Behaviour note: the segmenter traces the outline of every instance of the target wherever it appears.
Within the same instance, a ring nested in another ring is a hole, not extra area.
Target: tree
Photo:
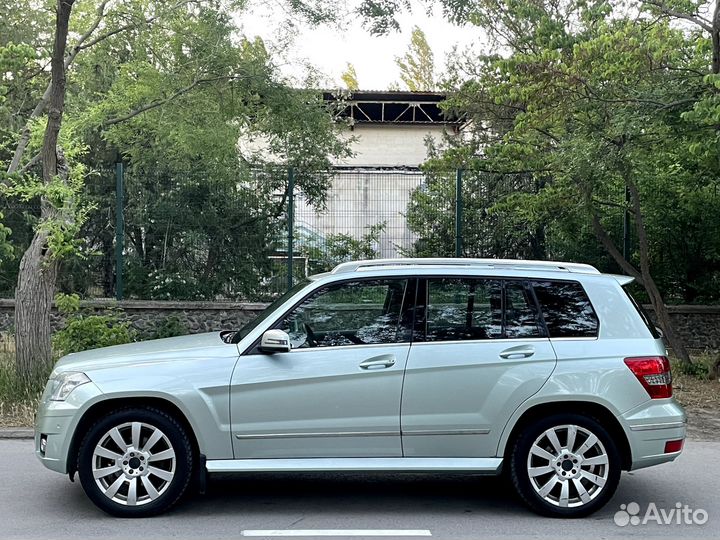
[[[472,120],[469,139],[448,147],[448,154],[440,158],[454,162],[459,155],[466,168],[480,167],[507,175],[525,173],[545,186],[536,194],[518,193],[497,200],[490,214],[503,212],[518,224],[553,223],[545,242],[550,253],[557,234],[569,229],[558,222],[576,223],[575,234],[581,238],[590,230],[614,267],[634,277],[643,288],[677,357],[689,363],[687,351],[675,332],[655,276],[665,257],[661,247],[672,243],[663,220],[697,204],[717,177],[717,158],[698,160],[696,155],[717,142],[714,135],[708,137],[709,113],[698,119],[699,105],[716,95],[708,76],[705,37],[685,33],[651,17],[627,18],[604,2],[508,2],[496,0],[479,4],[466,3],[462,16],[484,27],[505,54],[491,53],[478,57],[468,71],[472,77],[455,79],[459,89],[446,104],[448,109],[465,114]],[[620,247],[619,226],[623,213],[628,212],[635,237],[634,249],[624,255]],[[717,240],[707,237],[713,247],[706,252],[717,261]],[[698,139],[707,139],[707,148]]]
[[[345,70],[340,77],[348,90],[355,91],[359,90],[359,85],[356,72],[354,65],[348,62]]]
[[[403,56],[395,58],[395,62],[400,71],[400,77],[402,81],[410,91],[430,91],[435,88],[434,69],[434,57],[431,49],[427,42],[424,32],[418,27],[414,26],[411,33],[411,40],[408,50]]]
[[[23,120],[2,126],[0,154],[7,165],[1,196],[36,204],[40,215],[33,229],[33,236],[20,262],[16,292],[16,341],[18,374],[27,379],[51,362],[49,312],[56,287],[58,262],[79,251],[78,234],[91,209],[84,198],[88,163],[107,167],[109,145],[143,146],[154,125],[142,119],[172,104],[182,117],[184,100],[202,94],[197,107],[207,105],[211,96],[218,102],[234,104],[226,112],[222,135],[235,138],[221,148],[234,148],[240,128],[265,135],[273,155],[309,169],[327,161],[327,157],[345,151],[317,94],[293,91],[278,80],[263,46],[236,46],[229,21],[241,3],[230,2],[218,8],[216,2],[173,3],[136,0],[111,5],[107,0],[79,4],[75,11],[71,0],[59,0],[55,11],[52,54],[47,60],[38,44],[46,30],[31,38],[35,53],[28,55],[27,45],[14,56],[23,58],[22,69],[34,83],[21,90],[38,90],[20,100],[12,115]],[[326,186],[300,174],[297,184],[319,201]],[[327,12],[314,10],[311,3],[291,3],[303,17],[327,16]],[[185,139],[172,146],[174,151],[190,150],[197,141],[188,130]],[[102,148],[102,156],[96,162],[87,154],[88,144]],[[262,186],[265,194],[282,187],[282,181]],[[21,87],[3,80],[3,87],[17,94]],[[286,127],[277,123],[279,110],[285,111]],[[172,138],[177,133],[155,130],[154,134]],[[43,11],[28,1],[29,14]],[[222,29],[226,32],[220,42],[206,38],[219,37]],[[205,157],[209,162],[218,157],[209,151]],[[128,149],[130,159],[143,160]],[[52,70],[43,69],[48,60]]]

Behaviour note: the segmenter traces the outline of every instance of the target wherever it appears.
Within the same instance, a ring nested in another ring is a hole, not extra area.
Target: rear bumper
[[[650,400],[642,405],[625,413],[620,418],[627,434],[632,456],[631,471],[675,460],[683,450],[665,453],[666,442],[686,439],[686,429],[687,419],[684,409],[673,399]]]

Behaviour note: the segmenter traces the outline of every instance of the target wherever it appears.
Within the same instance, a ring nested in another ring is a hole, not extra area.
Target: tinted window
[[[598,319],[588,298],[581,285],[576,282],[541,281],[532,283],[550,336],[551,337],[596,337],[598,332]]]
[[[400,318],[407,280],[373,280],[348,282],[322,288],[304,301],[287,315],[277,327],[285,331],[289,334],[293,348],[306,348],[366,344],[393,343],[397,341]]]
[[[534,301],[531,297],[530,292],[523,282],[515,281],[505,281],[505,300],[504,309],[505,313],[504,334],[506,338],[514,338],[537,337],[541,336],[536,307]]]
[[[420,319],[420,330],[417,338],[432,341],[474,340],[508,338],[537,337],[541,335],[535,306],[529,292],[521,282],[508,281],[505,285],[505,315],[503,319],[503,280],[477,279],[445,278],[428,280],[424,296],[419,295],[424,301],[425,308]]]
[[[502,283],[498,280],[449,279],[428,279],[427,294],[427,304],[425,328],[425,340],[432,341],[471,340],[496,338],[501,336],[502,328],[502,316],[500,298]]]

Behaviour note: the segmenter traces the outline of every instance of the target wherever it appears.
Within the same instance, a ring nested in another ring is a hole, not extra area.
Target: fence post
[[[294,240],[293,230],[294,222],[294,171],[293,167],[288,167],[288,200],[287,219],[288,223],[287,228],[287,239],[288,243],[287,252],[287,287],[289,291],[293,286],[293,256]]]
[[[121,160],[116,163],[116,219],[115,242],[115,271],[116,275],[115,290],[115,295],[117,300],[123,300],[123,274],[124,226],[124,166]]]
[[[462,169],[457,169],[456,174],[456,188],[455,193],[456,197],[455,206],[455,256],[459,258],[462,257],[463,248],[462,227],[463,200],[462,193],[462,179],[463,173]]]

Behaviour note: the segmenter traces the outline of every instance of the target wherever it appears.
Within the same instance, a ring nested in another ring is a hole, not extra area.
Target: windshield
[[[243,339],[254,329],[264,321],[273,315],[278,309],[288,299],[312,282],[308,279],[303,279],[290,289],[276,299],[258,315],[230,337],[228,341],[234,343],[238,343]]]

